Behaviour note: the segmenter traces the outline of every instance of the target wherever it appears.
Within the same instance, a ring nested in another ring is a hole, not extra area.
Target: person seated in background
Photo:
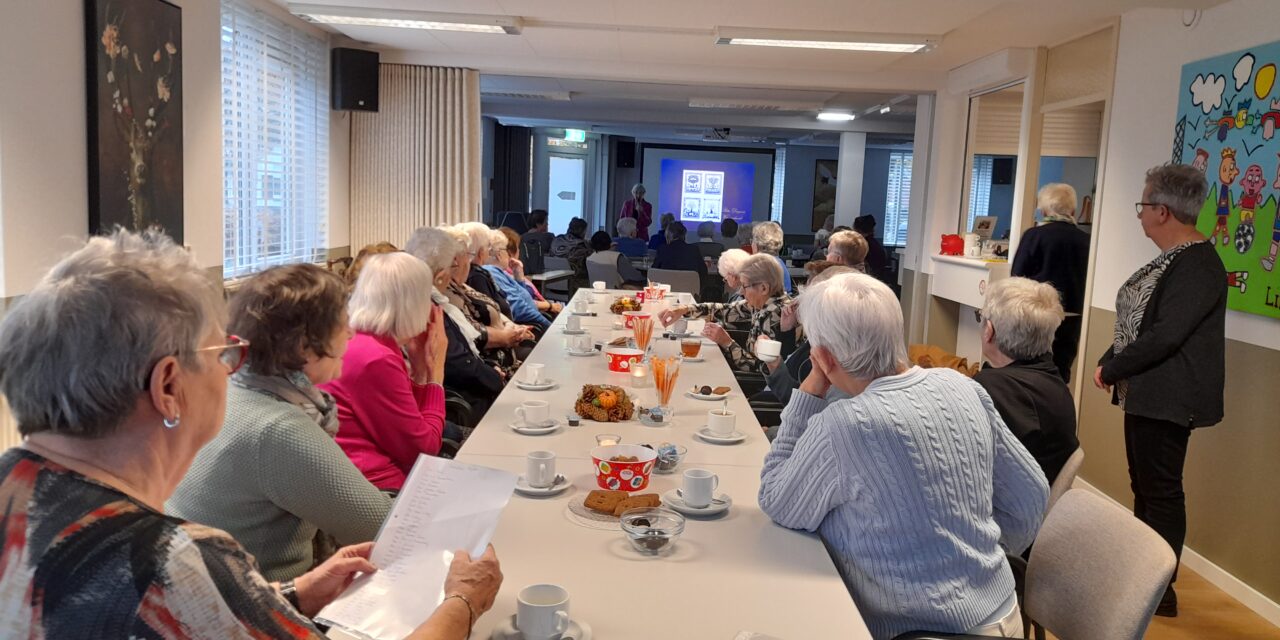
[[[783,276],[784,290],[789,293],[793,291],[791,277],[786,263],[778,254],[783,245],[784,239],[783,230],[778,223],[770,221],[753,224],[752,235],[752,253],[762,253],[772,256],[779,264],[782,269]]]
[[[395,252],[400,250],[394,245],[386,241],[367,245],[361,249],[348,268],[343,274],[343,278],[346,284],[349,289],[353,287],[364,264],[370,256],[385,253]]]
[[[285,583],[268,583],[247,551],[224,531],[165,514],[164,506],[201,448],[216,436],[223,422],[228,377],[240,368],[250,344],[225,332],[223,295],[191,253],[157,231],[116,233],[93,239],[54,266],[28,294],[17,300],[0,323],[0,385],[24,442],[0,455],[0,490],[4,506],[6,564],[0,570],[0,607],[7,638],[245,637],[323,640],[326,636],[310,619],[342,592],[358,573],[377,570],[369,561],[372,543],[343,548],[316,568]],[[411,640],[451,640],[465,637],[475,617],[490,609],[503,579],[493,547],[474,562],[465,551],[456,551],[444,585],[445,598],[422,625],[407,637]]]
[[[987,361],[974,378],[989,394],[1006,425],[1036,459],[1050,484],[1054,482],[1067,460],[1078,447],[1074,401],[1052,358],[1050,350],[1055,332],[1064,315],[1057,291],[1052,285],[1017,276],[999,280],[987,287],[985,304],[982,310],[982,356]]]
[[[666,228],[666,243],[659,248],[652,264],[652,268],[698,272],[700,282],[705,281],[707,274],[706,263],[698,246],[688,244],[685,240],[687,229],[681,222],[673,221]]]
[[[752,240],[753,236],[755,223],[747,223],[739,226],[738,233],[736,237],[736,242],[739,246],[739,248],[749,254],[755,253]]]
[[[836,232],[831,235],[826,256],[826,260],[836,265],[846,266],[865,273],[866,269],[865,260],[867,256],[869,247],[864,237],[856,232],[846,230]]]
[[[669,225],[676,220],[675,215],[669,212],[662,214],[660,221],[660,228],[649,238],[648,245],[648,249],[656,251],[667,242],[666,231]]]
[[[785,406],[790,400],[793,391],[808,372],[810,364],[810,346],[807,340],[799,340],[793,353],[785,359],[777,358],[762,365],[761,372],[766,378],[768,389],[762,392],[770,394],[773,399]],[[853,268],[824,261],[806,263],[806,269],[813,265],[822,265],[811,271],[808,288],[840,274],[857,272]],[[780,327],[783,332],[795,331],[800,325],[796,313],[800,298],[804,297],[803,293],[784,307],[780,321]],[[848,397],[837,389],[832,389],[827,398],[828,403]],[[771,431],[770,440],[774,437]]]
[[[739,228],[738,222],[732,218],[723,218],[721,222],[718,236],[715,240],[719,243],[726,249],[742,244],[737,239]]]
[[[345,310],[349,290],[340,278],[311,263],[273,267],[246,280],[231,299],[228,331],[250,342],[244,366],[230,378],[223,428],[197,455],[185,477],[166,504],[166,513],[227,531],[253,555],[267,580],[283,581],[299,577],[335,553],[339,545],[350,545],[374,540],[390,508],[392,500],[369,482],[334,440],[340,424],[334,399],[316,387],[341,376],[343,359],[351,333]]]
[[[513,253],[510,249],[508,236],[499,230],[488,230],[490,244],[487,253],[490,262],[483,267],[501,295],[506,299],[510,307],[512,320],[535,327],[541,333],[550,327],[550,320],[541,312],[532,296],[508,271]]]
[[[831,232],[824,229],[819,229],[814,236],[814,248],[810,256],[810,260],[823,260],[825,259],[830,238]]]
[[[866,274],[840,274],[805,290],[797,313],[811,344],[811,369],[784,409],[780,428],[763,465],[758,501],[763,512],[783,527],[819,533],[874,638],[891,638],[908,631],[1023,637],[1015,584],[1005,553],[1019,553],[1035,539],[1050,489],[1034,458],[1008,430],[983,388],[957,371],[911,367],[907,359],[900,302],[887,286]],[[831,404],[825,401],[834,388],[851,397]]]
[[[348,303],[349,324],[355,332],[342,359],[341,377],[319,386],[335,399],[340,426],[336,438],[345,453],[375,487],[391,493],[398,493],[419,454],[438,455],[445,432],[443,377],[447,343],[441,310],[431,303],[432,273],[425,263],[404,252],[374,256],[367,262]]]
[[[888,262],[888,258],[885,247],[875,235],[876,219],[871,215],[863,215],[855,218],[853,224],[853,230],[863,236],[867,243],[868,247],[866,258],[866,273],[883,281],[888,276],[885,272]]]
[[[615,225],[618,236],[612,239],[620,253],[629,258],[640,258],[646,255],[648,248],[647,242],[637,237],[637,223],[635,218],[620,218]]]
[[[717,272],[724,280],[725,284],[724,303],[731,304],[742,300],[741,285],[739,275],[742,263],[751,255],[740,249],[728,249],[717,259]]]
[[[509,257],[505,271],[515,279],[523,289],[529,293],[539,311],[553,318],[564,308],[560,303],[547,300],[527,276],[525,272],[525,266],[521,260],[520,237],[514,230],[508,227],[502,227],[497,230],[507,237],[507,249]]]
[[[575,278],[581,283],[586,282],[585,258],[591,253],[591,248],[584,238],[588,227],[587,223],[583,218],[573,217],[569,223],[565,233],[556,237],[552,244],[551,255],[566,259],[575,273]]]
[[[762,254],[747,257],[742,263],[738,277],[741,282],[742,300],[731,304],[719,303],[701,303],[671,307],[660,314],[661,322],[667,327],[681,317],[701,318],[708,320],[702,334],[722,349],[731,367],[738,371],[758,371],[761,361],[754,355],[754,345],[760,337],[779,340],[782,332],[780,325],[782,311],[792,300],[782,289],[782,271],[774,257]],[[751,346],[749,350],[737,344],[728,334],[723,324],[745,324],[749,326],[746,344]]]
[[[477,222],[468,222],[456,225],[457,229],[465,233],[467,237],[467,245],[470,258],[470,266],[465,282],[471,288],[486,296],[496,304],[499,312],[510,319],[515,315],[505,294],[498,286],[490,272],[484,268],[491,263],[492,243],[491,229],[487,225]]]
[[[647,282],[645,276],[624,256],[618,251],[613,249],[613,242],[607,233],[603,231],[598,231],[592,235],[590,242],[593,253],[588,257],[586,262],[615,267],[621,279],[619,284],[627,288],[643,287]],[[630,217],[623,220],[631,220]]]
[[[530,230],[521,235],[520,239],[522,243],[534,243],[540,246],[543,255],[550,255],[555,235],[549,231],[548,211],[540,209],[535,209],[527,216],[527,223]]]
[[[459,238],[445,228],[422,228],[416,229],[406,244],[407,252],[427,264],[433,273],[431,300],[444,311],[444,324],[448,344],[444,368],[444,383],[448,389],[461,395],[469,404],[475,417],[483,416],[504,388],[505,380],[503,370],[487,362],[478,344],[482,334],[471,323],[466,315],[446,294],[453,282],[453,272],[466,264],[466,250]]]
[[[714,223],[709,221],[704,221],[698,225],[697,232],[699,239],[697,246],[704,258],[709,258],[713,259],[717,258],[725,249],[724,245],[719,242],[715,239],[716,228]]]

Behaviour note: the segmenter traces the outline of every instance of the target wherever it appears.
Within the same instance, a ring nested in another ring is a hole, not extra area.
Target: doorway
[[[560,230],[567,229],[570,220],[575,217],[583,217],[585,196],[586,156],[551,153],[549,157],[548,186],[548,213],[550,229]]]

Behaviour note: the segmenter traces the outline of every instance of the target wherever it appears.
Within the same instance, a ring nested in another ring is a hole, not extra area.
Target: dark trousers
[[[1180,559],[1186,532],[1185,495],[1183,489],[1183,470],[1191,429],[1173,422],[1143,417],[1126,413],[1124,422],[1126,449],[1131,485],[1134,495],[1134,515],[1166,540],[1173,550],[1176,557]],[[1176,564],[1171,581],[1176,580],[1177,570]]]
[[[1071,369],[1077,353],[1082,324],[1082,316],[1077,315],[1065,317],[1056,330],[1052,344],[1052,359],[1064,381],[1070,385]]]

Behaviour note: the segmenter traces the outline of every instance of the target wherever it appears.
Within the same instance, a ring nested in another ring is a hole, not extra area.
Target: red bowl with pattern
[[[647,287],[644,289],[645,299],[646,302],[651,302],[663,300],[667,291],[670,290],[662,285],[653,285]]]
[[[638,349],[623,347],[606,347],[604,353],[607,360],[609,370],[614,372],[629,373],[631,368],[632,364],[641,360],[643,356],[643,352]]]
[[[626,311],[623,313],[624,319],[624,326],[628,329],[633,328],[635,318],[647,318],[651,317],[651,313],[647,311]]]
[[[594,471],[598,486],[603,489],[627,491],[631,492],[644,490],[647,486],[657,457],[656,451],[640,445],[630,444],[619,444],[594,447],[590,453],[594,466]],[[637,461],[618,461],[613,458],[634,457]]]

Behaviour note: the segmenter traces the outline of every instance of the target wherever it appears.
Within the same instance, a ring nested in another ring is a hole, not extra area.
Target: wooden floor
[[[1280,628],[1273,625],[1183,565],[1180,569],[1176,586],[1179,602],[1179,614],[1177,618],[1155,617],[1148,629],[1144,640],[1280,640]]]

